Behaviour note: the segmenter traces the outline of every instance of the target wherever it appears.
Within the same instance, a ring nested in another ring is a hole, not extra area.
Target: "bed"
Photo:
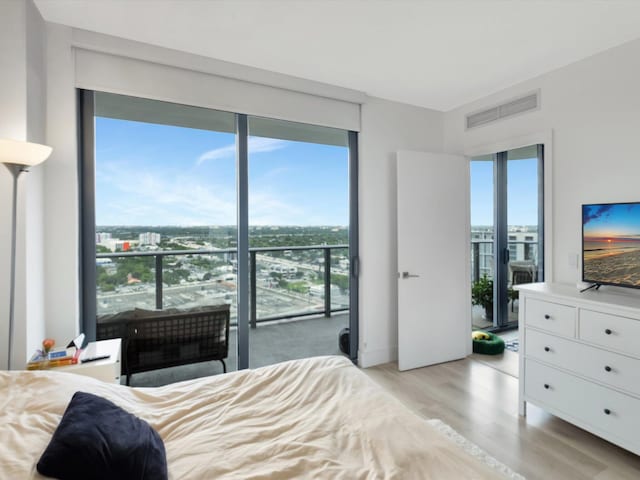
[[[170,479],[270,479],[293,478],[360,479],[488,479],[508,477],[470,455],[392,397],[344,358],[333,356],[291,361],[267,367],[192,380],[155,388],[134,388],[104,383],[89,377],[54,371],[0,372],[0,478],[22,479],[42,478],[34,468],[75,391],[85,391],[105,398],[149,423],[160,434],[165,446]]]

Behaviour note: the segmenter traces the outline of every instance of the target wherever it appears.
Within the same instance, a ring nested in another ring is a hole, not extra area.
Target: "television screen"
[[[585,282],[640,288],[640,202],[635,203],[595,204],[582,206],[583,231],[583,269],[582,277]]]

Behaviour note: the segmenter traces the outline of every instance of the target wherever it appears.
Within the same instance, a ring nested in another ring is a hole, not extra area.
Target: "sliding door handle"
[[[406,272],[402,272],[401,277],[403,279],[413,278],[417,278],[420,276],[416,274],[409,274],[411,273],[404,271]]]

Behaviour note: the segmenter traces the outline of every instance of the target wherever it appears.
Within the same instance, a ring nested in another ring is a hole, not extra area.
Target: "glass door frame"
[[[79,260],[80,312],[80,330],[86,335],[88,342],[96,339],[96,319],[97,305],[96,298],[95,187],[95,115],[94,90],[77,89],[78,135],[78,159],[80,242]],[[237,232],[237,370],[249,368],[250,283],[249,225],[248,142],[248,115],[235,113],[236,158]],[[347,131],[349,163],[349,297],[350,359],[357,364],[359,328],[358,315],[359,240],[358,235],[358,134],[354,131]]]
[[[518,327],[517,322],[509,322],[509,264],[510,256],[508,234],[508,221],[507,168],[509,161],[518,161],[508,159],[509,152],[522,147],[514,147],[490,154],[493,158],[493,176],[494,180],[493,199],[494,222],[493,247],[493,270],[494,274],[493,305],[493,327],[488,330],[499,331]],[[546,267],[545,256],[545,167],[544,143],[530,142],[536,146],[538,186],[538,238],[537,242],[538,260],[536,282],[544,282]],[[469,155],[470,162],[479,155]]]

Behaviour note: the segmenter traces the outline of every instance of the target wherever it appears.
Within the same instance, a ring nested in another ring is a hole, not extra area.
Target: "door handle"
[[[404,279],[413,278],[417,278],[420,276],[416,274],[409,274],[411,273],[404,271],[406,272],[402,272],[401,278]]]

